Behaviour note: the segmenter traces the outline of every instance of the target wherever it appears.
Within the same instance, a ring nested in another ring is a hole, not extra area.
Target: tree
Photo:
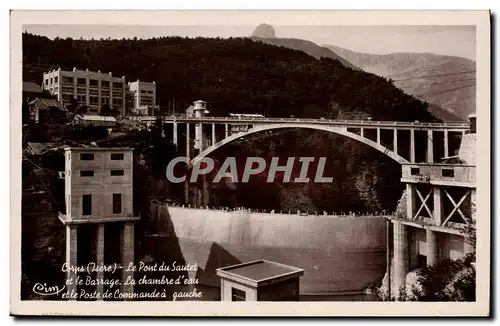
[[[405,292],[400,293],[400,300],[405,301],[475,301],[475,291],[476,285],[475,272],[475,253],[470,253],[457,260],[446,259],[440,261],[434,265],[426,267],[417,272],[417,283],[410,289]]]
[[[458,260],[447,259],[438,261],[435,265],[425,267],[418,272],[418,286],[414,287],[400,298],[407,301],[475,301],[476,297],[475,293],[476,289],[476,270],[475,266],[476,256],[475,248],[476,238],[476,229],[475,222],[470,215],[464,228],[465,238],[465,242],[471,246],[473,250]],[[471,209],[475,209],[473,204]]]
[[[66,109],[71,113],[75,114],[77,109],[79,105],[78,101],[75,97],[71,98],[70,102],[66,105]]]
[[[81,115],[83,115],[88,112],[88,106],[84,104],[79,104],[77,108],[75,113]]]

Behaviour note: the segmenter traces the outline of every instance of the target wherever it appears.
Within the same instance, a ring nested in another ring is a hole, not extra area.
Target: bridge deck
[[[202,117],[204,118],[188,117],[162,116],[163,117],[149,116],[135,117],[128,118],[133,121],[150,122],[156,121],[159,117],[166,123],[171,123],[175,122],[182,123],[201,123],[230,124],[251,124],[255,125],[264,124],[277,124],[282,123],[305,124],[313,124],[359,128],[364,127],[368,128],[397,129],[445,130],[462,132],[470,128],[469,123],[453,122],[442,123],[422,122],[386,121],[356,120],[319,119],[295,118],[269,118],[247,117],[240,118],[234,117]]]

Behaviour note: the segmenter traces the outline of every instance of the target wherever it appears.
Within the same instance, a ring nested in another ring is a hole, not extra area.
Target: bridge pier
[[[229,136],[229,126],[226,122],[225,127],[225,138],[228,138]]]
[[[445,158],[449,157],[449,153],[448,136],[448,131],[446,130],[444,130],[444,156]]]
[[[415,163],[415,131],[414,129],[410,129],[410,161],[411,163]]]
[[[188,122],[186,125],[186,156],[189,161],[191,158],[191,148],[190,131],[190,125]]]
[[[212,123],[212,147],[216,142],[216,138],[215,127],[215,123]]]
[[[443,204],[442,191],[440,187],[435,186],[434,188],[433,186],[433,203],[434,207],[433,214],[434,223],[437,225],[441,225],[443,221]]]
[[[472,221],[476,222],[476,209],[475,205],[476,201],[476,188],[472,188],[470,192],[471,204],[471,217]]]
[[[438,244],[438,238],[436,232],[429,229],[426,229],[426,233],[427,255],[427,266],[431,266],[438,262],[438,253],[439,249]]]
[[[427,133],[427,163],[433,163],[433,132],[432,130],[428,130]]]
[[[407,213],[407,217],[410,221],[411,220],[415,217],[415,195],[416,195],[414,186],[411,184],[407,183],[406,186],[406,192],[407,197],[406,199]]]
[[[381,144],[381,129],[379,128],[376,129],[377,144]]]
[[[398,300],[399,292],[405,288],[406,276],[409,270],[409,266],[408,235],[407,228],[402,222],[394,221],[393,225],[394,235],[393,233],[394,239],[394,291],[396,300]]]
[[[178,150],[178,133],[177,128],[178,130],[177,122],[174,121],[172,125],[173,125],[173,143],[175,146],[176,150]]]
[[[204,142],[203,129],[203,125],[202,123],[199,123],[195,124],[194,146],[195,151],[197,148],[198,152],[194,151],[193,156],[194,156],[202,152],[204,148]]]
[[[393,151],[397,156],[398,154],[398,148],[397,129],[394,129],[393,132]]]

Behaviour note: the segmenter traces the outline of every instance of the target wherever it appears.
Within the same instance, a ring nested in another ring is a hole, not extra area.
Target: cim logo
[[[204,157],[192,167],[190,175],[189,182],[193,183],[197,182],[200,176],[206,176],[216,171],[212,183],[218,183],[224,178],[230,178],[233,183],[248,183],[251,176],[259,175],[268,169],[267,178],[268,183],[274,183],[277,173],[283,173],[283,177],[281,181],[285,183],[307,183],[311,181],[310,172],[313,171],[314,177],[312,179],[314,183],[332,183],[333,177],[324,177],[324,172],[326,161],[326,157],[320,157],[318,161],[313,157],[288,157],[284,165],[279,165],[280,157],[272,157],[269,167],[265,159],[260,157],[247,157],[243,169],[243,173],[238,174],[238,165],[235,157],[227,157],[219,168],[215,168],[215,161],[209,157]],[[186,174],[178,176],[176,176],[174,171],[177,164],[182,163],[189,165],[191,161],[186,157],[181,156],[170,161],[167,167],[166,172],[167,179],[173,183],[183,183],[188,179]],[[300,167],[298,177],[292,178],[292,174],[296,167]]]

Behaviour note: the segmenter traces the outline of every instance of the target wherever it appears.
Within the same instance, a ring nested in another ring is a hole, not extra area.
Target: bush
[[[419,271],[418,276],[418,287],[415,286],[400,298],[405,301],[475,301],[475,286],[476,282],[475,275],[475,254],[471,253],[458,260],[443,260],[432,266],[426,267]]]

